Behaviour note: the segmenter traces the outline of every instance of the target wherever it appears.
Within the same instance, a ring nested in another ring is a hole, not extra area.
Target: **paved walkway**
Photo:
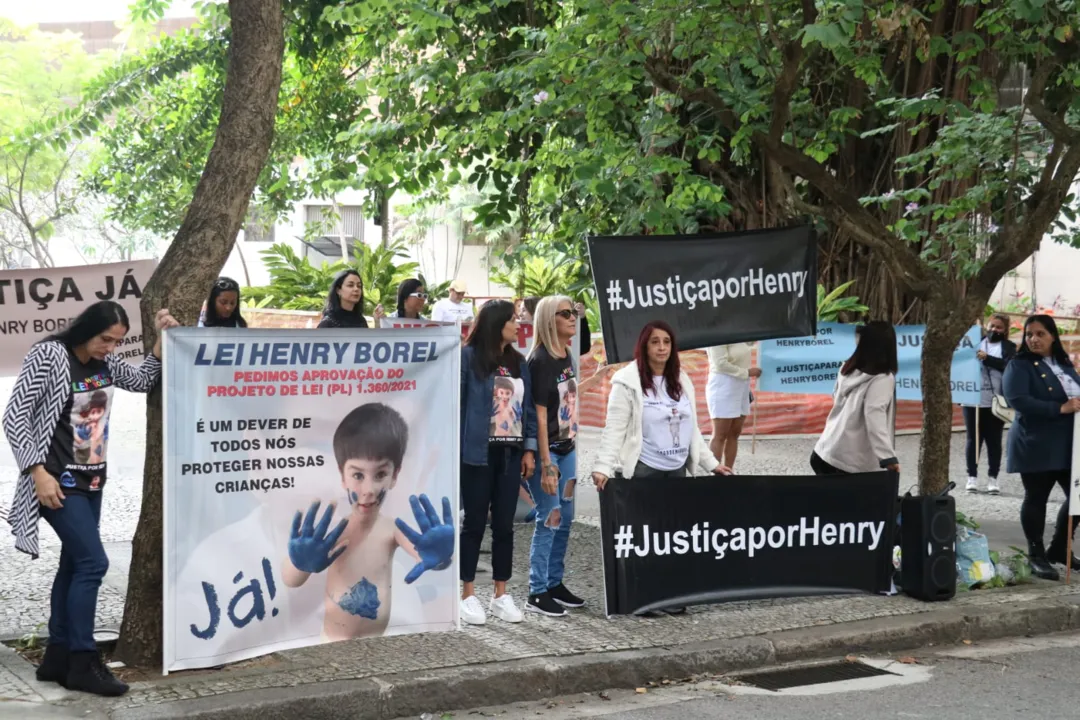
[[[529,616],[524,624],[513,626],[494,621],[489,626],[456,633],[387,637],[295,650],[230,666],[222,670],[179,673],[165,679],[136,683],[128,697],[113,701],[89,699],[35,683],[30,667],[6,648],[0,648],[0,699],[58,702],[61,709],[74,702],[85,710],[108,711],[264,688],[283,687],[516,659],[648,648],[732,638],[869,619],[926,613],[939,607],[900,597],[858,597],[795,599],[738,603],[695,609],[685,617],[654,620],[604,617],[596,494],[586,472],[593,457],[597,434],[586,430],[581,437],[578,520],[568,560],[568,584],[587,599],[589,607],[564,620]],[[115,440],[110,455],[110,476],[101,530],[111,558],[110,573],[99,600],[98,627],[119,627],[132,537],[140,501],[144,421],[142,398],[121,393],[112,422]],[[54,533],[42,524],[42,559],[34,561],[14,550],[9,540],[0,541],[0,637],[13,638],[42,627],[48,616],[48,594],[60,547]],[[1002,548],[1022,542],[1017,521],[1022,494],[1018,477],[1002,476],[1002,496],[957,494],[957,508],[985,524],[993,546]],[[761,440],[751,455],[749,438],[743,444],[736,470],[748,474],[799,474],[807,472],[812,439]],[[972,608],[1036,598],[1070,595],[1074,591],[1061,585],[1041,584],[1003,592],[977,592],[960,595],[949,607]],[[510,588],[520,601],[525,593],[529,528],[519,527],[515,555],[517,575]],[[9,447],[0,439],[0,504],[10,501],[16,471]],[[912,477],[918,454],[918,436],[905,436],[898,440],[898,453],[907,477]],[[955,435],[953,445],[953,480],[963,485],[962,435]],[[0,379],[0,399],[7,397],[10,381]],[[12,706],[0,703],[0,717]],[[1052,517],[1060,497],[1047,514]]]
[[[492,621],[482,628],[468,627],[463,632],[397,636],[344,642],[283,652],[213,671],[191,671],[135,684],[127,697],[116,700],[90,698],[33,682],[29,665],[7,653],[0,656],[0,679],[0,697],[54,702],[62,706],[73,703],[90,710],[110,711],[239,692],[356,679],[546,656],[551,657],[661,647],[729,639],[871,619],[920,614],[947,608],[969,610],[1026,599],[1070,596],[1080,590],[1044,582],[1006,591],[965,592],[948,605],[923,603],[904,597],[853,596],[744,602],[692,609],[686,616],[656,619],[603,616],[603,579],[593,559],[600,542],[599,529],[582,524],[576,528],[569,555],[567,584],[587,599],[588,607],[567,618],[548,618],[529,615],[524,623],[513,625]],[[523,526],[518,529],[515,559],[517,568],[525,565],[530,529]],[[22,673],[12,673],[13,663],[23,664]],[[481,583],[481,593],[489,591]]]

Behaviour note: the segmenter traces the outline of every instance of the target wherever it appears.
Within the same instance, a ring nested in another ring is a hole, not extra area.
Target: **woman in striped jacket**
[[[51,592],[49,643],[37,674],[39,680],[56,682],[66,688],[102,695],[121,695],[128,687],[114,677],[99,657],[93,635],[98,591],[109,564],[98,529],[107,465],[108,424],[114,388],[147,393],[157,384],[161,371],[160,340],[138,368],[113,355],[130,328],[124,307],[108,300],[92,304],[63,331],[34,345],[25,359],[3,417],[3,428],[21,471],[9,520],[16,539],[16,548],[38,558],[38,516],[50,523],[61,542],[60,564]],[[155,320],[158,331],[178,325],[167,310],[160,310]]]

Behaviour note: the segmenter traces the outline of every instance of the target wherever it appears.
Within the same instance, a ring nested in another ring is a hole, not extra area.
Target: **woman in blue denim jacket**
[[[1080,408],[1080,378],[1062,344],[1053,318],[1045,315],[1034,315],[1025,322],[1023,340],[1020,350],[1007,365],[1003,380],[1003,391],[1010,406],[1016,410],[1016,419],[1008,435],[1008,472],[1021,474],[1025,494],[1021,510],[1021,524],[1029,544],[1029,559],[1034,575],[1055,581],[1060,576],[1050,563],[1064,564],[1067,559],[1067,527],[1074,416]],[[1047,500],[1055,484],[1063,490],[1066,499],[1059,512],[1053,539],[1048,550],[1044,549],[1043,538]],[[1070,559],[1073,569],[1080,569],[1080,560]]]
[[[518,327],[512,302],[498,300],[487,303],[481,309],[464,344],[461,365],[461,461],[461,495],[464,512],[460,534],[460,576],[463,586],[460,613],[463,622],[480,626],[487,621],[484,608],[475,596],[474,580],[486,521],[491,517],[494,596],[489,606],[492,615],[506,622],[521,622],[523,617],[506,588],[512,569],[514,531],[513,526],[521,480],[533,474],[537,445],[537,426],[528,365],[517,349]]]

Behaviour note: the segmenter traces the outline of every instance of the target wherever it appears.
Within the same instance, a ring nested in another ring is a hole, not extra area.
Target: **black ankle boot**
[[[97,651],[71,653],[66,688],[108,697],[113,697],[125,694],[129,689],[128,685],[117,679],[105,665]]]
[[[1056,539],[1051,542],[1046,554],[1047,559],[1052,563],[1066,565],[1067,544],[1063,541],[1060,542]],[[1076,570],[1080,570],[1080,559],[1073,555],[1071,559],[1071,569]]]
[[[43,658],[35,673],[38,681],[45,682],[55,682],[66,688],[69,665],[69,652],[66,646],[55,644],[49,644],[46,648]]]
[[[1029,542],[1029,553],[1028,558],[1033,574],[1038,578],[1055,581],[1059,580],[1059,575],[1056,569],[1053,568],[1047,558],[1045,549],[1042,541]]]

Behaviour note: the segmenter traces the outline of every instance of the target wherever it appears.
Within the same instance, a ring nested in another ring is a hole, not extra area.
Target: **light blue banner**
[[[759,382],[760,391],[767,392],[832,395],[839,368],[855,350],[855,325],[832,323],[820,323],[815,337],[762,341],[759,345],[759,364],[763,372]],[[951,371],[952,400],[955,404],[978,405],[980,401],[981,377],[981,364],[976,355],[981,338],[980,328],[974,325],[962,340],[954,354]],[[898,356],[897,397],[903,400],[921,400],[921,350],[926,327],[922,325],[896,325]]]

